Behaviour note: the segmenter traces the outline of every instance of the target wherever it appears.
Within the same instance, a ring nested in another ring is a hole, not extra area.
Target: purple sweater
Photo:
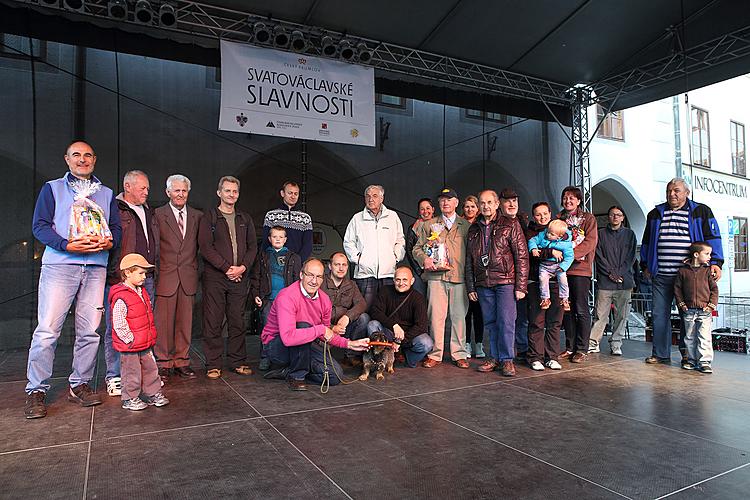
[[[300,281],[296,281],[280,291],[272,305],[261,338],[263,344],[268,344],[279,334],[284,345],[288,347],[310,343],[317,339],[323,339],[331,318],[332,304],[329,297],[324,293],[318,292],[317,298],[313,300],[307,297],[302,293]],[[335,334],[330,342],[334,347],[347,348],[347,339]],[[305,322],[314,326],[305,328],[297,328],[296,323]]]

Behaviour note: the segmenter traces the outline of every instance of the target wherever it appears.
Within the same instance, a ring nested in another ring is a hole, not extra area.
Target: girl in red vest
[[[110,289],[109,299],[111,310],[112,337],[114,348],[121,353],[122,408],[130,410],[141,410],[153,405],[158,407],[166,405],[170,402],[161,392],[161,383],[156,362],[152,352],[157,333],[155,328],[152,304],[149,295],[142,286],[146,277],[146,272],[154,267],[142,255],[131,253],[121,259],[120,268],[123,281]],[[142,393],[143,399],[139,397]]]

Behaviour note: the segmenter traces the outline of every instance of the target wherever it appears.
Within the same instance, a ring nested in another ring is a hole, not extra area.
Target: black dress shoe
[[[167,380],[171,374],[172,369],[170,368],[160,368],[159,367],[158,372],[159,377],[163,380]]]
[[[290,389],[290,390],[295,391],[307,391],[307,389],[306,384],[304,380],[299,380],[289,377],[288,379],[287,377],[287,382]]]
[[[281,368],[274,369],[267,371],[262,378],[267,379],[286,380],[288,373],[288,367],[283,367]]]
[[[184,366],[182,367],[175,367],[174,369],[174,373],[179,376],[183,378],[196,378],[196,373],[188,366]]]

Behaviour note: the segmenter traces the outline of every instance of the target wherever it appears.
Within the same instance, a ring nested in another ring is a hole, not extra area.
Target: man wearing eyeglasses
[[[300,276],[300,280],[281,290],[272,304],[266,324],[261,335],[261,341],[267,347],[273,370],[266,373],[264,378],[285,379],[291,391],[307,391],[306,382],[322,383],[324,369],[324,346],[327,341],[332,346],[355,351],[365,351],[368,347],[368,339],[349,340],[335,333],[330,327],[332,304],[330,298],[319,290],[325,276],[323,263],[319,259],[311,258],[304,262]],[[328,363],[330,385],[337,385],[340,381],[339,376],[342,372],[340,365],[331,358]]]
[[[635,285],[633,271],[635,261],[636,241],[634,232],[624,225],[625,215],[621,207],[613,205],[608,212],[608,225],[598,231],[598,241],[596,251],[596,266],[597,282],[595,315],[589,343],[589,353],[600,353],[599,345],[610,316],[610,310],[614,305],[614,320],[612,324],[612,335],[609,342],[610,354],[614,356],[622,356],[622,339],[630,307],[631,292]]]

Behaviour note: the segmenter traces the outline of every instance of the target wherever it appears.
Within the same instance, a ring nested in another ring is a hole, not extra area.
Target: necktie
[[[185,233],[185,227],[184,223],[183,210],[179,210],[178,215],[178,226],[180,230],[182,236],[184,239]]]

